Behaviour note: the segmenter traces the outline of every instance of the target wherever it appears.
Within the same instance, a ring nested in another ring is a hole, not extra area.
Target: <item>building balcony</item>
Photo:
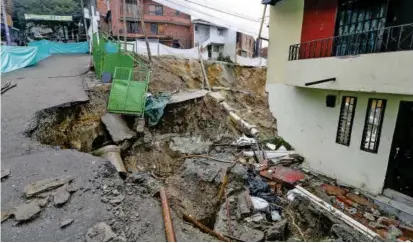
[[[161,13],[149,12],[145,12],[144,15],[144,21],[148,23],[163,23],[180,25],[185,26],[190,26],[191,24],[191,19],[186,17],[182,15],[176,15],[176,13]],[[124,17],[125,17],[127,21],[136,21],[140,20],[140,14],[136,11],[137,12],[131,11],[127,11],[124,13],[121,11],[119,18],[122,22]]]
[[[413,95],[413,24],[406,24],[373,31],[364,32],[351,35],[338,36],[309,42],[292,45],[290,46],[286,74],[286,83],[290,85],[325,89],[404,94]]]

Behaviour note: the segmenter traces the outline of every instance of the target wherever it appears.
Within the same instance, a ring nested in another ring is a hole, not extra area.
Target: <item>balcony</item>
[[[191,24],[191,19],[186,17],[182,14],[178,15],[177,16],[175,12],[168,13],[160,12],[144,12],[144,21],[150,23],[167,23],[179,25],[188,26],[188,28]],[[125,16],[126,20],[129,21],[137,21],[140,19],[140,15],[136,6],[137,5],[130,4],[126,4],[129,5],[133,5],[131,6],[127,6],[126,10],[128,11],[123,12],[123,8],[121,8],[120,20],[123,21],[123,17]]]
[[[285,83],[292,86],[335,90],[342,90],[366,92],[372,92],[413,95],[413,24],[408,24],[399,26],[390,27],[374,31],[365,32],[352,35],[339,36],[293,45],[291,45],[288,55],[288,61],[286,64]]]
[[[339,36],[292,45],[290,46],[289,55],[289,59],[290,61],[294,60],[338,56],[348,56],[364,54],[400,51],[413,50],[413,24],[408,24],[404,25],[396,26],[373,31],[363,32],[355,34]]]

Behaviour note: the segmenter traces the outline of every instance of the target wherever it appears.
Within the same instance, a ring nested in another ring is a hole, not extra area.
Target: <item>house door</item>
[[[413,197],[413,102],[402,101],[400,103],[396,126],[391,149],[385,185],[386,187],[407,195]]]

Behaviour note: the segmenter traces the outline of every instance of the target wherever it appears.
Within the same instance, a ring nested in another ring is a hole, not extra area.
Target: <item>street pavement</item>
[[[34,66],[22,69],[2,75],[2,85],[11,80],[18,85],[1,96],[1,169],[11,169],[11,175],[1,182],[1,211],[9,210],[26,202],[22,189],[28,184],[39,180],[67,175],[75,175],[75,184],[81,188],[71,196],[70,201],[60,208],[56,207],[51,203],[42,211],[38,217],[27,223],[19,224],[12,218],[2,223],[1,241],[83,241],[87,229],[97,223],[113,217],[100,200],[100,196],[96,193],[91,180],[97,174],[98,168],[104,161],[99,158],[73,150],[62,150],[43,145],[25,136],[24,132],[35,112],[47,108],[69,104],[75,102],[82,102],[87,101],[88,97],[83,88],[81,74],[87,71],[91,56],[85,55],[60,55],[50,57]],[[60,221],[66,218],[73,218],[74,222],[64,229],[60,229]]]

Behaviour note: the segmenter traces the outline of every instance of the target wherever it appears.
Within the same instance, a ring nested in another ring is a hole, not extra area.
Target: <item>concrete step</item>
[[[398,202],[408,205],[411,205],[413,208],[413,198],[404,194],[401,193],[391,189],[389,189],[388,188],[383,191],[383,196],[387,197]]]
[[[409,201],[404,201],[408,203],[397,201],[389,197],[387,197],[383,195],[379,195],[374,198],[375,203],[379,206],[381,210],[390,214],[397,216],[399,220],[406,223],[411,224],[413,223],[413,204]],[[400,198],[397,199],[400,200]]]

